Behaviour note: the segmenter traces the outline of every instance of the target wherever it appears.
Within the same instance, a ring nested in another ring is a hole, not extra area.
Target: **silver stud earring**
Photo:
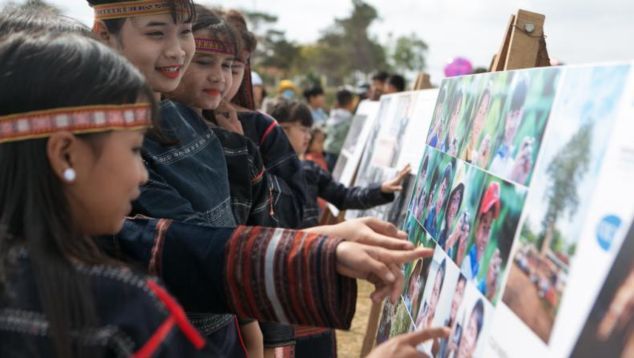
[[[75,170],[71,168],[68,168],[64,170],[63,175],[65,181],[69,183],[70,183],[74,182],[76,178],[76,174]]]

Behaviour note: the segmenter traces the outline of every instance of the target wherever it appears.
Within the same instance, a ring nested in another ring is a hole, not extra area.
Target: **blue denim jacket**
[[[170,101],[163,101],[160,108],[161,112],[160,129],[164,136],[171,141],[175,141],[175,145],[167,145],[150,136],[146,137],[143,146],[143,155],[149,174],[149,182],[141,188],[141,195],[134,205],[135,213],[157,218],[168,218],[185,222],[215,227],[235,227],[235,221],[232,213],[226,161],[220,141],[213,132],[196,113],[186,106]]]
[[[170,101],[162,101],[160,108],[160,132],[171,143],[163,143],[157,138],[146,136],[143,146],[143,156],[149,175],[149,182],[141,188],[141,194],[134,204],[134,213],[156,218],[166,218],[209,227],[235,227],[236,223],[232,212],[227,167],[223,149],[219,139],[197,114],[186,106]],[[228,336],[236,330],[235,316],[192,312],[191,307],[185,307],[190,318],[197,328],[212,341]],[[218,347],[227,355],[240,347],[236,343]]]

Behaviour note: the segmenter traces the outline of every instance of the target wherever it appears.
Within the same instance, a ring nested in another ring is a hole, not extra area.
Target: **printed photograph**
[[[431,357],[450,357],[460,358],[483,357],[486,346],[486,340],[489,334],[494,314],[494,309],[473,284],[462,279],[460,274],[453,277],[452,287],[447,286],[447,295],[442,298],[443,307],[438,306],[436,314],[431,323],[434,328],[448,324],[450,331],[448,339],[432,342],[428,342],[418,345],[417,350]]]
[[[436,247],[429,272],[427,278],[425,290],[421,304],[418,308],[418,310],[414,310],[412,316],[414,323],[413,329],[420,330],[437,326],[442,325],[447,318],[449,311],[448,303],[450,303],[454,292],[458,277],[461,276],[459,269],[451,261],[440,247]]]
[[[634,357],[634,224],[630,229],[608,275],[575,346],[572,356],[577,357],[599,357],[599,356],[624,358],[629,357]]]
[[[487,174],[484,178],[480,199],[476,210],[469,241],[463,256],[457,255],[456,262],[460,262],[461,271],[469,281],[473,282],[480,292],[493,304],[497,304],[497,295],[501,288],[501,274],[507,266],[510,254],[518,227],[520,216],[525,202],[527,190],[521,186],[513,184]]]
[[[570,265],[574,258],[581,227],[590,204],[589,196],[593,191],[616,115],[630,69],[628,65],[621,66],[589,67],[569,68],[562,78],[562,88],[557,103],[553,109],[548,131],[540,155],[540,162],[535,172],[535,178],[525,209],[527,213],[521,227],[518,244],[514,252],[503,296],[504,303],[545,343],[549,342],[561,299],[566,287]]]

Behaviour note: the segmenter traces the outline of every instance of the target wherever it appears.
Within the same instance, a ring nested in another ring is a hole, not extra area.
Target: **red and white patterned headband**
[[[0,116],[0,143],[33,139],[47,137],[56,132],[65,131],[76,133],[87,133],[114,130],[132,130],[150,127],[152,123],[151,118],[151,106],[147,103],[136,103],[138,104],[114,105],[101,105],[69,107]]]
[[[172,12],[173,8],[173,1],[159,0],[143,0],[139,1],[132,1],[94,5],[95,19],[98,20],[107,20],[141,16],[168,14]]]
[[[203,53],[215,53],[231,55],[235,55],[235,48],[231,44],[215,39],[208,38],[204,37],[196,37],[195,40],[196,48],[196,52]]]

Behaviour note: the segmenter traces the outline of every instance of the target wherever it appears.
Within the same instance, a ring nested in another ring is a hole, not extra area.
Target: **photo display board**
[[[634,215],[634,93],[634,72],[629,63],[545,68],[493,73],[447,79],[442,82],[429,130],[419,135],[426,143],[407,211],[404,227],[413,243],[434,249],[434,257],[405,265],[405,288],[397,305],[384,304],[376,343],[401,333],[444,325],[451,329],[450,337],[435,345],[429,342],[417,348],[433,357],[545,357],[592,356],[591,352],[612,352],[608,356],[623,357],[634,355],[632,310],[627,311],[622,307],[634,307],[634,275],[632,271],[632,234],[627,235]]]
[[[354,186],[363,186],[378,185],[396,176],[399,170],[408,164],[412,165],[412,172],[417,173],[420,155],[426,143],[420,139],[420,134],[428,131],[438,92],[437,88],[381,96],[380,105],[375,121],[372,126],[361,157]],[[404,189],[402,193],[396,193],[395,199],[392,203],[365,210],[347,210],[346,219],[368,216],[376,217],[393,223],[400,226],[405,219],[407,199],[413,189],[414,175],[410,175],[403,184]]]
[[[353,181],[359,165],[364,149],[373,126],[379,112],[380,102],[376,101],[364,100],[359,105],[352,119],[352,122],[336,164],[333,170],[332,176],[334,180],[346,186],[350,186]],[[335,206],[329,203],[328,205],[331,212],[335,217],[339,214],[339,209]]]

